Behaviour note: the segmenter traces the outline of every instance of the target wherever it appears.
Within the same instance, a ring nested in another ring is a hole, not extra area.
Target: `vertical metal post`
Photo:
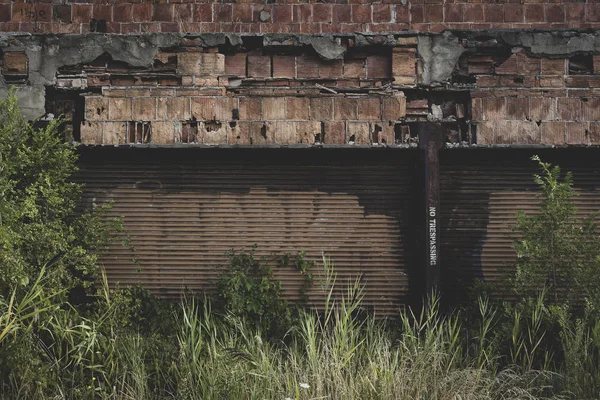
[[[441,127],[437,124],[428,122],[419,124],[419,148],[423,150],[424,170],[425,206],[424,214],[425,238],[424,245],[425,284],[426,296],[430,295],[432,291],[438,287],[440,280],[439,221],[440,192],[439,185],[439,151],[443,144],[442,132]]]

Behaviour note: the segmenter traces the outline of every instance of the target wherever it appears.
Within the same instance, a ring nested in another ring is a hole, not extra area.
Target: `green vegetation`
[[[105,209],[77,210],[82,188],[69,180],[75,171],[76,151],[58,137],[58,121],[37,132],[20,119],[14,96],[0,102],[0,266],[0,398],[7,399],[369,399],[590,399],[600,397],[600,320],[598,316],[598,235],[593,219],[582,220],[575,218],[571,177],[562,178],[559,169],[539,161],[540,212],[532,216],[519,214],[514,245],[519,257],[512,286],[520,301],[500,302],[482,296],[454,312],[441,313],[440,298],[433,293],[422,310],[404,309],[386,319],[378,319],[361,311],[362,288],[358,282],[338,282],[332,263],[324,257],[320,267],[305,259],[304,253],[282,255],[271,260],[257,259],[254,252],[231,252],[218,285],[218,294],[212,297],[188,296],[178,304],[161,301],[139,286],[111,289],[96,260],[107,243],[122,237],[119,221],[106,220]],[[324,300],[320,312],[285,303],[270,265],[295,269],[304,280],[299,296],[304,300],[308,290]],[[339,300],[333,297],[334,285],[347,285],[347,294]]]

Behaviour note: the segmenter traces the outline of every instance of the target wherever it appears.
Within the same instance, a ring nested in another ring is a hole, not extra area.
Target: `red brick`
[[[281,98],[273,97],[263,98],[263,119],[270,120],[281,120],[285,119],[285,102]]]
[[[381,120],[381,100],[378,96],[374,98],[358,98],[358,119],[363,120]]]
[[[71,5],[63,4],[59,4],[57,5],[53,5],[52,10],[52,14],[53,20],[62,23],[71,23],[72,19],[72,14]]]
[[[393,121],[403,119],[406,115],[406,97],[384,97],[382,100],[382,119],[388,121]]]
[[[323,140],[325,144],[346,144],[346,126],[345,122],[324,122],[324,136]]]
[[[559,88],[564,87],[564,76],[562,75],[560,76],[544,76],[540,77],[539,81],[539,85],[540,87],[551,88]]]
[[[311,6],[313,9],[312,16],[313,22],[322,22],[327,23],[332,22],[332,5],[328,4],[315,4]]]
[[[290,23],[293,21],[292,6],[290,5],[273,5],[273,22],[278,23]]]
[[[540,59],[528,57],[526,53],[522,52],[516,53],[517,59],[518,69],[518,73],[524,75],[537,75],[541,73],[541,64]]]
[[[558,117],[560,120],[573,121],[577,121],[581,119],[581,100],[576,98],[558,98],[557,101],[557,105]]]
[[[255,97],[241,97],[239,100],[239,115],[241,120],[260,120],[262,117],[262,99]]]
[[[546,22],[563,22],[565,19],[565,8],[564,4],[545,4],[545,16]]]
[[[174,9],[173,4],[153,4],[153,12],[152,21],[164,21],[168,22],[173,20]]]
[[[253,18],[252,4],[233,4],[232,15],[232,22],[252,22]]]
[[[555,99],[551,98],[535,97],[529,98],[529,108],[528,119],[535,121],[550,121],[556,119],[556,103]]]
[[[572,88],[589,88],[590,86],[590,76],[582,75],[575,75],[573,76],[567,76],[566,79],[566,86]]]
[[[341,23],[347,23],[352,21],[352,9],[350,5],[332,5],[332,21],[334,24]]]
[[[372,55],[367,57],[367,77],[370,79],[386,79],[390,78],[391,68],[390,58],[387,56]]]
[[[343,74],[344,78],[366,78],[365,60],[359,60],[353,59],[355,60],[348,60],[344,62],[343,69]]]
[[[11,13],[11,5],[9,4],[0,4],[0,22],[8,22],[10,21],[12,16]]]
[[[394,77],[401,76],[412,76],[416,77],[416,61],[415,52],[410,49],[394,48],[392,56],[392,74]]]
[[[135,22],[147,22],[151,20],[152,16],[152,4],[134,4],[130,5],[132,11],[132,20]]]
[[[524,6],[521,4],[506,4],[504,7],[504,22],[524,22]]]
[[[504,6],[496,4],[484,4],[484,22],[504,22]]]
[[[177,22],[193,22],[193,9],[192,4],[176,4],[174,7],[174,14],[173,19]]]
[[[142,24],[136,23],[125,23],[121,24],[121,34],[136,33],[140,32],[140,25]]]
[[[471,23],[482,22],[484,21],[484,13],[482,4],[466,4],[464,7],[464,20]]]
[[[565,142],[565,126],[564,122],[544,122],[540,125],[541,133],[541,143],[546,144],[563,145]]]
[[[506,113],[505,99],[503,97],[499,98],[493,98],[489,97],[483,99],[483,106],[484,120],[490,121],[491,120],[501,120],[505,119]]]
[[[463,4],[451,3],[445,4],[445,22],[463,22],[463,15],[464,11],[463,8]]]
[[[544,22],[544,4],[528,4],[524,6],[525,8],[525,22]]]
[[[581,3],[566,3],[566,21],[585,21],[585,5]]]
[[[412,25],[419,23],[423,23],[425,20],[424,6],[420,5],[412,4],[410,7],[410,21]]]
[[[239,77],[246,77],[246,65],[247,55],[244,53],[239,53],[237,54],[231,54],[225,56],[225,73]]]
[[[510,97],[506,99],[506,119],[513,120],[525,120],[527,115],[528,105],[528,98],[518,98]]]
[[[347,139],[348,143],[353,144],[357,144],[364,145],[371,144],[370,131],[370,124],[367,122],[348,122],[347,125],[348,132],[347,133]]]
[[[585,4],[585,17],[586,22],[600,22],[600,4],[591,4],[587,3],[589,4]]]
[[[271,60],[270,56],[256,55],[248,55],[248,66],[247,72],[249,77],[254,77],[263,78],[271,76]]]
[[[273,55],[273,77],[282,77],[295,78],[296,74],[296,60],[295,56],[287,56]]]
[[[596,121],[600,120],[600,98],[592,98],[588,99],[582,99],[582,112],[583,120],[588,121]]]
[[[589,124],[589,136],[590,144],[595,145],[596,145],[600,144],[600,123],[596,122],[592,122],[590,123]]]
[[[545,57],[541,59],[541,73],[544,75],[565,75],[566,71],[566,64],[565,59],[550,59]]]
[[[406,24],[410,23],[411,13],[409,7],[409,5],[406,5],[396,4],[395,8],[396,10],[396,22],[399,23],[406,23]]]
[[[193,20],[196,22],[213,22],[212,13],[212,4],[194,4],[194,11]]]
[[[335,98],[334,102],[335,106],[334,108],[335,116],[336,120],[357,120],[357,99],[353,98]]]
[[[587,145],[591,144],[590,141],[588,126],[588,123],[584,122],[567,122],[566,125],[566,136],[565,134],[566,143],[570,145]]]
[[[332,120],[333,118],[334,102],[333,98],[321,97],[315,98],[310,98],[310,119],[323,121],[324,120]]]
[[[319,64],[319,78],[334,78],[336,79],[342,76],[342,72],[343,66],[342,60],[322,60]]]
[[[179,22],[162,22],[160,25],[161,32],[180,32],[182,27],[181,26]]]
[[[52,19],[52,6],[49,4],[32,4],[14,3],[12,10],[12,22],[50,22]]]
[[[293,5],[293,21],[297,23],[308,23],[312,22],[312,5],[308,4],[303,4],[299,5]]]
[[[516,54],[513,54],[501,64],[495,68],[495,73],[501,75],[512,75],[517,74],[517,58]]]
[[[351,5],[352,15],[352,22],[359,23],[367,23],[371,22],[371,5]]]
[[[304,55],[297,57],[296,62],[296,72],[298,78],[319,78],[319,69],[320,59],[315,56]]]
[[[223,22],[228,22],[232,21],[232,5],[230,4],[218,4],[218,3],[213,5],[214,9],[214,21],[222,23]]]
[[[373,22],[378,23],[386,23],[391,21],[392,17],[392,10],[390,5],[384,4],[372,4],[372,16]]]
[[[286,105],[285,118],[289,120],[309,120],[309,99],[302,97],[287,97],[285,99]]]

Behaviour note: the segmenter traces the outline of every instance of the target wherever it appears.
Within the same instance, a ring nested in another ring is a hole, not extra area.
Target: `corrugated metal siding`
[[[524,210],[529,213],[535,212],[538,202],[536,197],[537,187],[533,181],[533,174],[538,173],[537,164],[529,159],[534,154],[539,154],[544,161],[560,165],[563,171],[573,171],[576,191],[580,195],[574,200],[581,216],[600,212],[600,158],[596,149],[519,150],[515,149],[477,150],[446,150],[441,157],[441,222],[442,280],[444,291],[449,294],[460,297],[475,277],[490,281],[498,281],[514,268],[516,258],[512,245],[512,228],[516,223],[516,210]]]
[[[209,150],[96,150],[83,155],[80,179],[86,183],[85,200],[98,204],[114,201],[111,216],[122,216],[136,252],[118,246],[112,247],[102,260],[111,283],[131,284],[141,282],[152,291],[163,296],[176,297],[185,289],[196,291],[213,288],[219,272],[215,267],[227,263],[226,250],[250,249],[256,243],[259,256],[305,250],[308,258],[320,262],[322,253],[331,258],[338,276],[338,293],[345,292],[348,281],[360,277],[367,290],[364,305],[388,313],[407,301],[408,283],[402,239],[408,228],[403,216],[412,194],[408,169],[415,158],[413,152],[369,154],[328,151],[321,149],[319,155],[308,150],[249,150],[241,151]],[[276,277],[281,280],[288,300],[298,300],[303,278],[292,266],[284,270],[276,267]],[[309,294],[312,304],[317,306],[324,300],[317,281]],[[139,264],[131,262],[134,256]]]

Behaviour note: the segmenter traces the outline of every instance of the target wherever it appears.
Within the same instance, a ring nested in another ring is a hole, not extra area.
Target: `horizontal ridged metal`
[[[559,165],[564,172],[569,171],[573,173],[575,186],[578,196],[574,199],[579,215],[586,216],[600,212],[600,157],[597,149],[527,150],[497,149],[493,150],[445,150],[441,156],[441,225],[442,283],[445,292],[455,297],[464,295],[469,285],[478,277],[491,282],[502,280],[514,269],[516,256],[511,243],[516,236],[512,229],[516,224],[516,212],[523,209],[526,213],[535,213],[539,202],[535,195],[539,192],[532,175],[539,172],[537,164],[529,159],[534,154],[538,154],[544,161]]]
[[[84,201],[86,205],[114,202],[110,216],[122,216],[136,252],[114,245],[102,258],[110,284],[141,284],[157,294],[168,297],[179,297],[183,291],[213,290],[221,267],[227,263],[226,251],[246,249],[258,244],[256,255],[266,256],[305,251],[308,259],[316,261],[317,278],[309,296],[309,303],[317,308],[323,304],[324,296],[318,280],[322,254],[332,259],[337,276],[336,296],[345,293],[349,283],[359,278],[366,289],[364,305],[383,313],[392,312],[407,301],[408,281],[402,238],[409,229],[404,217],[412,196],[410,167],[416,155],[409,151],[390,153],[357,153],[322,150],[318,156],[302,151],[271,150],[219,151],[212,149],[193,151],[108,150],[96,149],[82,153],[79,179],[86,184]],[[292,266],[282,270],[273,263],[276,278],[281,280],[285,295],[289,300],[297,301],[304,278]]]

